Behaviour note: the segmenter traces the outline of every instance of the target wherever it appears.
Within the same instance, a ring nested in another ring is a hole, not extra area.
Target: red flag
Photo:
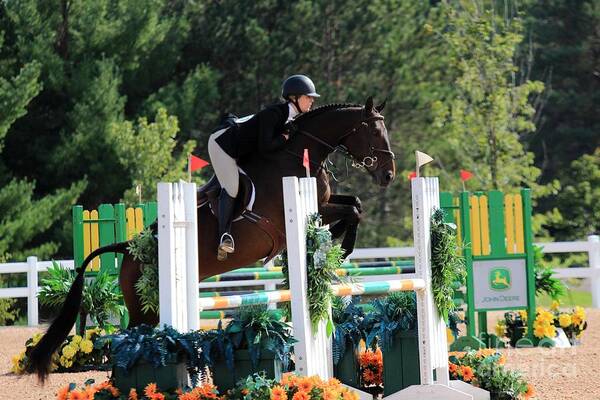
[[[417,175],[415,171],[410,172],[407,176],[408,180],[411,180],[417,177]]]
[[[460,172],[460,178],[463,182],[468,180],[472,178],[473,176],[473,174],[471,172],[464,170],[461,169]]]
[[[307,177],[310,177],[310,165],[308,149],[304,149],[303,158],[303,165],[306,170]]]
[[[190,162],[189,160],[190,166],[190,172],[192,172],[196,170],[201,169],[210,164],[206,161],[200,158],[193,155],[190,155]]]

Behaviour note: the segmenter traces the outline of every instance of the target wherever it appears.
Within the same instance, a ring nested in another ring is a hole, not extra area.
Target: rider
[[[217,254],[218,260],[222,261],[227,258],[227,253],[234,253],[234,241],[231,233],[231,222],[235,199],[238,193],[239,181],[239,174],[237,160],[243,157],[258,152],[263,156],[281,149],[289,138],[289,133],[285,133],[285,124],[301,113],[309,111],[316,97],[321,97],[316,92],[315,86],[311,79],[304,75],[292,75],[285,80],[282,86],[282,97],[284,102],[268,106],[244,122],[239,122],[237,126],[220,129],[211,135],[208,142],[208,150],[212,165],[218,180],[222,187],[218,203],[219,244]]]

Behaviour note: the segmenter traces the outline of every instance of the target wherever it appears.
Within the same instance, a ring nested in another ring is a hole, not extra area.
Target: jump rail
[[[308,311],[306,263],[306,225],[307,216],[317,211],[317,199],[316,182],[314,178],[285,177],[283,182],[290,289],[265,293],[205,298],[199,298],[197,291],[197,251],[195,229],[195,216],[192,211],[184,212],[175,210],[174,204],[195,209],[194,186],[189,184],[163,184],[159,185],[159,249],[161,324],[169,324],[180,330],[199,329],[198,311],[251,304],[291,301],[292,319],[294,337],[299,341],[294,345],[296,372],[305,375],[318,375],[325,379],[333,377],[331,350],[331,339],[326,336],[324,322],[313,332]],[[431,283],[430,246],[430,223],[433,210],[439,206],[439,191],[437,178],[417,178],[412,180],[413,218],[415,253],[415,278],[334,286],[334,292],[340,296],[369,293],[385,293],[402,290],[416,291],[417,297],[418,329],[421,385],[414,385],[385,398],[391,400],[422,399],[466,400],[471,399],[489,399],[489,393],[460,381],[449,381],[446,327],[434,304]],[[166,283],[162,283],[163,275],[169,275]],[[168,206],[160,204],[167,201]],[[163,307],[164,300],[169,303]]]

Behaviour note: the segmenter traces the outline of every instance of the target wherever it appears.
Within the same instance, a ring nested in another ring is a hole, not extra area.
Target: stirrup
[[[233,237],[228,233],[224,233],[221,237],[220,242],[217,253],[217,258],[219,261],[223,261],[227,259],[228,254],[235,252],[235,245]]]

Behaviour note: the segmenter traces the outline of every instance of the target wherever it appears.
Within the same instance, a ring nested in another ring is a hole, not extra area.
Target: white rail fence
[[[592,296],[592,308],[600,308],[600,235],[589,235],[586,241],[534,243],[542,248],[542,252],[546,254],[571,253],[588,253],[588,267],[560,268],[555,270],[556,276],[561,279],[574,278],[584,278],[590,280],[590,289]],[[20,287],[0,288],[0,298],[27,298],[27,318],[29,327],[39,325],[37,294],[39,290],[38,283],[38,273],[45,271],[52,265],[52,261],[39,261],[36,256],[27,257],[27,262],[0,263],[0,276],[4,274],[27,273],[27,287]],[[357,249],[349,256],[349,260],[384,258],[414,258],[414,247],[390,247],[388,248],[367,248]],[[199,284],[199,288],[208,288],[254,286],[263,286],[265,290],[274,290],[279,280],[234,281],[214,282],[204,282]],[[362,281],[388,279],[394,276],[380,275],[371,277],[361,277]],[[70,269],[74,268],[74,260],[57,260],[62,266]]]

